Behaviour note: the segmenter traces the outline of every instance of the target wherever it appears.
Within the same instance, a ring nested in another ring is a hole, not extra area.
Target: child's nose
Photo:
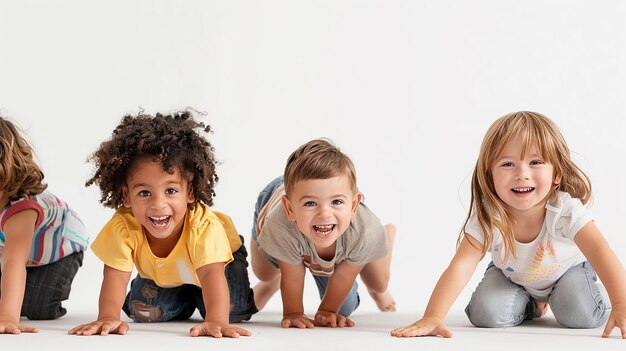
[[[330,206],[322,205],[323,206],[319,206],[319,216],[324,217],[326,217],[330,215],[331,214],[331,210]]]
[[[162,195],[156,194],[158,195],[153,195],[152,200],[150,204],[152,208],[157,209],[159,209],[163,207],[165,203],[164,199],[166,198]]]
[[[521,166],[516,170],[518,171],[516,177],[516,179],[521,180],[525,180],[529,179],[529,168],[525,166]]]

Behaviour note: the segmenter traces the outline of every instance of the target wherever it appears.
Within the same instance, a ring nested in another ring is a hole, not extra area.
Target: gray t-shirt
[[[291,264],[305,264],[314,275],[331,276],[334,271],[334,267],[344,261],[353,266],[362,265],[385,256],[388,250],[385,229],[381,222],[364,204],[360,203],[356,215],[351,221],[349,226],[343,234],[336,240],[336,249],[334,258],[328,261],[319,257],[312,242],[300,232],[295,222],[290,222],[281,203],[272,209],[268,214],[258,239],[259,248],[262,254],[267,258],[277,267],[276,259]]]

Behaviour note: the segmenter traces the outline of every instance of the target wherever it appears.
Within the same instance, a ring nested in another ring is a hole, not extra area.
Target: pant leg
[[[157,286],[155,282],[149,279],[145,279],[138,276],[132,281],[130,290],[126,297],[123,307],[123,311],[135,322],[160,322],[172,320],[184,320],[189,318],[194,312],[197,307],[195,295],[195,290],[201,290],[194,285],[183,285],[178,287],[164,288]]]
[[[360,303],[360,298],[358,292],[358,283],[355,281],[351,289],[342,304],[338,312],[341,315],[347,317],[351,315],[358,307]],[[315,281],[319,292],[320,299],[323,299],[327,289],[329,281],[329,277],[313,275]]]
[[[608,318],[611,308],[609,300],[600,289],[594,269],[588,262],[584,262],[567,270],[561,278],[556,282],[552,291],[549,297],[549,304],[558,323],[566,327],[573,328],[593,328],[598,327],[604,324]]]
[[[72,282],[78,270],[82,265],[84,252],[78,252],[67,256],[56,262],[41,266],[25,268],[27,272],[24,297],[21,310],[21,315],[33,320],[48,320],[58,318],[66,314],[66,310],[61,303],[69,298]]]
[[[470,321],[474,326],[481,327],[509,327],[517,325],[526,320],[531,319],[535,316],[536,306],[535,301],[524,288],[512,282],[503,274],[501,270],[490,263],[483,278],[475,290],[465,311]]]
[[[247,252],[244,243],[244,238],[240,235],[242,243],[241,247],[233,253],[234,260],[225,267],[225,273],[229,289],[230,299],[230,308],[229,319],[230,323],[234,323],[249,320],[254,313],[258,312],[255,305],[253,291],[250,286],[247,267],[248,267],[247,256]]]

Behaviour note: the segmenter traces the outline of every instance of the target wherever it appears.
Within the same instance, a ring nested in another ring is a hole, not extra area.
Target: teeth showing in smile
[[[535,189],[532,187],[524,187],[522,188],[513,188],[512,191],[518,193],[526,193],[531,191]]]
[[[171,216],[165,216],[149,217],[150,221],[152,222],[154,226],[159,227],[163,227],[167,225]]]
[[[323,234],[327,234],[333,230],[335,225],[333,224],[329,225],[314,225],[313,228],[316,232]]]

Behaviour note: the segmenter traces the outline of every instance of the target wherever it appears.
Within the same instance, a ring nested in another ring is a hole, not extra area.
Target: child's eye
[[[139,198],[140,197],[147,197],[151,195],[151,193],[150,192],[146,190],[143,190],[138,193]]]
[[[337,200],[334,200],[330,203],[335,206],[340,205],[344,203],[344,201],[339,199],[335,199]]]
[[[530,163],[530,165],[539,165],[544,164],[544,161],[540,160],[532,160]]]
[[[169,188],[164,192],[168,195],[172,195],[177,193],[178,191],[178,190],[173,188]]]
[[[501,167],[513,167],[513,163],[511,162],[505,162],[501,164]]]
[[[308,201],[304,203],[304,206],[307,207],[312,207],[317,205],[316,202],[312,201]]]

